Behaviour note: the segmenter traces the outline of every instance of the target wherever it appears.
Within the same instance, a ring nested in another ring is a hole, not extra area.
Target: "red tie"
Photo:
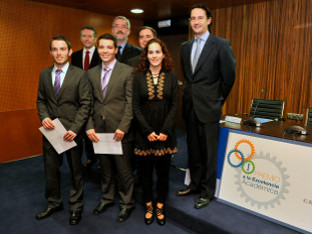
[[[87,71],[88,71],[89,67],[89,51],[86,51],[86,53],[84,61],[84,70]]]

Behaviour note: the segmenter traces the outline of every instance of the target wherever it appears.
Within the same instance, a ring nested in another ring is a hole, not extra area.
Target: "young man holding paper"
[[[68,60],[72,53],[71,45],[68,39],[61,35],[53,37],[50,41],[50,54],[54,61],[54,65],[42,71],[41,70],[38,90],[37,107],[40,119],[44,128],[52,130],[56,127],[52,121],[57,117],[67,131],[63,137],[63,141],[71,141],[75,140],[77,146],[66,151],[66,155],[71,174],[71,180],[69,204],[70,214],[69,223],[72,225],[78,224],[81,218],[81,214],[83,205],[83,183],[81,163],[81,158],[83,150],[82,144],[83,134],[85,130],[85,124],[88,118],[90,109],[92,95],[87,72],[79,68],[69,64]],[[60,189],[60,175],[59,168],[62,163],[62,154],[58,154],[45,137],[43,137],[43,155],[46,184],[45,195],[48,202],[47,208],[37,214],[35,219],[40,220],[48,217],[54,213],[63,210],[62,197]]]

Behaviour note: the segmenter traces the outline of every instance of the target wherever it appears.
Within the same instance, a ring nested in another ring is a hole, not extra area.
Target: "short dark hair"
[[[71,44],[69,40],[64,36],[60,34],[55,36],[50,39],[50,50],[52,50],[52,42],[56,40],[60,40],[64,41],[67,45],[69,51],[71,48]]]
[[[92,30],[94,34],[95,39],[97,35],[96,29],[95,31],[95,28],[90,25],[88,25],[83,27],[82,27],[80,31],[80,37],[82,35],[82,31],[85,29]]]
[[[210,12],[209,8],[202,4],[196,4],[192,6],[190,10],[190,13],[193,9],[198,8],[203,9],[206,13],[207,18],[212,17],[211,14],[211,10]]]
[[[153,33],[154,38],[157,38],[157,33],[155,29],[151,27],[147,26],[142,26],[138,31],[138,36],[140,36],[140,32],[143,30],[148,29]]]
[[[117,42],[116,38],[112,35],[108,33],[106,33],[102,35],[98,38],[97,42],[97,46],[99,46],[99,42],[101,39],[112,40],[114,43],[115,48],[117,48]]]

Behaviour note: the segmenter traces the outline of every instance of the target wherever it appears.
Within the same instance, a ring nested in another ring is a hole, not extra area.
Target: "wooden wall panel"
[[[0,112],[12,111],[30,109],[34,109],[36,97],[39,74],[40,71],[53,64],[49,51],[49,42],[50,38],[58,34],[62,34],[70,39],[74,51],[81,49],[80,34],[80,28],[88,24],[92,25],[96,28],[98,35],[105,33],[111,33],[111,24],[114,16],[104,15],[81,10],[45,4],[24,0],[11,0],[9,1],[0,1],[0,32],[1,38],[0,49],[1,53],[0,60]],[[132,29],[132,33],[129,38],[130,43],[137,44],[137,29],[143,25],[143,21],[131,20]]]
[[[38,129],[41,125],[38,117],[37,110],[23,110],[25,111],[3,112],[0,113],[0,121],[1,125],[0,132],[1,145],[0,152],[0,163],[16,160],[23,158],[42,154],[42,135]]]
[[[300,113],[303,104],[306,108],[312,106],[312,76],[312,0],[277,0],[253,4],[245,5],[236,7],[213,10],[213,21],[212,32],[216,35],[230,40],[237,62],[237,79],[229,97],[223,109],[223,113],[240,113],[249,112],[251,100],[259,97],[261,89],[265,88],[262,98],[269,99],[284,100],[285,104],[284,117],[289,112]],[[301,113],[306,113],[305,110]]]
[[[41,140],[41,135],[37,128],[41,126],[36,109],[36,99],[39,76],[39,72],[45,68],[52,65],[53,61],[49,54],[49,42],[50,38],[58,34],[63,34],[71,40],[73,51],[78,50],[82,48],[79,36],[81,27],[87,25],[92,25],[96,28],[98,35],[105,33],[111,33],[111,24],[114,16],[104,15],[85,11],[45,4],[24,0],[14,0],[6,1],[0,0],[0,35],[1,40],[0,47],[0,132],[1,139],[0,156],[0,162],[5,162],[42,153]],[[129,42],[133,44],[137,44],[137,30],[143,25],[142,21],[130,19],[132,27],[132,33],[129,38]]]

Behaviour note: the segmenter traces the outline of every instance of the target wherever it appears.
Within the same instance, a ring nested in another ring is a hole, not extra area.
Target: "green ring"
[[[248,160],[244,161],[241,167],[243,172],[246,174],[252,174],[253,173],[255,169],[255,165],[254,162],[251,161],[251,160]],[[245,162],[246,163],[249,162],[253,165],[253,167],[252,171],[249,172],[245,171],[244,166]]]

